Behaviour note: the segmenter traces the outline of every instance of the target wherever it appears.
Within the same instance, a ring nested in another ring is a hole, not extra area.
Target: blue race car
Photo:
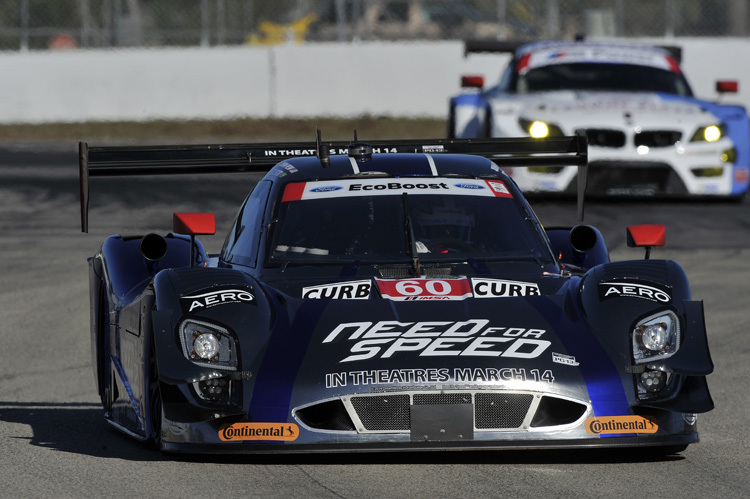
[[[474,75],[462,77],[463,93],[449,100],[448,137],[468,138],[529,136],[538,138],[580,134],[588,136],[590,169],[589,194],[605,196],[717,196],[738,199],[747,191],[750,177],[750,130],[745,107],[702,100],[695,97],[679,65],[681,51],[674,46],[669,49],[624,43],[584,42],[541,42],[522,44],[510,42],[466,41],[466,52],[511,52],[513,56],[496,86],[484,89],[484,77]],[[574,192],[576,171],[574,167],[537,167],[512,171],[513,177],[524,192]],[[719,93],[737,92],[737,81],[718,81],[716,88]]]
[[[714,408],[705,378],[712,370],[701,301],[692,300],[685,273],[674,261],[649,259],[649,249],[665,244],[665,227],[647,224],[628,228],[629,245],[646,248],[646,259],[611,262],[600,232],[582,223],[563,228],[543,228],[526,199],[503,168],[577,166],[585,172],[587,156],[585,136],[542,139],[445,140],[153,147],[80,147],[82,229],[87,232],[90,176],[267,171],[242,204],[219,255],[209,255],[196,236],[215,233],[215,219],[210,213],[174,213],[172,234],[111,235],[89,260],[92,362],[106,422],[138,440],[155,442],[162,451],[223,453],[591,447],[647,447],[650,452],[677,452],[698,441],[696,415]]]

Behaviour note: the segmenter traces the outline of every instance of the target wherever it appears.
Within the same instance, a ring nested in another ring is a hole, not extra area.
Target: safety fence
[[[384,40],[452,40],[470,38],[535,39],[591,37],[742,37],[750,35],[750,2],[745,0],[340,0],[3,0],[0,4],[0,50],[38,50],[80,48],[257,45],[314,42],[350,42]]]

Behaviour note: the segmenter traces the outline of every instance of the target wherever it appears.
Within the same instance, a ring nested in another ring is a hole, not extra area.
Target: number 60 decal
[[[403,280],[376,279],[377,284],[381,294],[385,298],[397,301],[418,300],[462,300],[472,295],[470,283],[467,278],[455,279],[442,279],[416,278]]]

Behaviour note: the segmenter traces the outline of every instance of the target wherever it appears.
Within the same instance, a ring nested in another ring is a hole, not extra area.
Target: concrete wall
[[[409,43],[316,44],[252,47],[164,49],[153,50],[9,52],[0,52],[0,123],[24,123],[180,119],[219,119],[237,117],[306,117],[325,116],[354,117],[365,114],[374,115],[444,117],[447,109],[447,97],[459,91],[460,74],[485,74],[488,84],[496,81],[508,55],[480,54],[464,57],[462,42],[416,42]],[[740,81],[740,94],[723,98],[727,102],[739,103],[750,106],[750,59],[750,39],[657,39],[654,43],[679,45],[683,47],[683,67],[697,96],[715,98],[714,83],[717,79],[736,79]]]

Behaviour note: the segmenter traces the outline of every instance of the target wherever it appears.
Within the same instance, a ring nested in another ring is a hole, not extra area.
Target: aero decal
[[[605,434],[639,434],[643,433],[647,434],[656,433],[659,427],[653,419],[639,416],[610,416],[608,417],[592,417],[587,419],[585,423],[586,431],[590,434],[596,435]]]
[[[181,297],[181,303],[183,310],[188,313],[192,312],[196,310],[201,310],[228,303],[238,303],[255,304],[255,297],[250,291],[242,289],[233,289],[221,288],[197,294]]]
[[[219,438],[223,441],[249,441],[253,440],[278,441],[293,441],[297,439],[299,435],[299,429],[297,425],[293,423],[234,423],[219,430]]]
[[[372,285],[370,280],[362,280],[307,287],[303,288],[302,293],[302,298],[309,299],[368,299]]]
[[[672,300],[671,293],[671,287],[646,281],[627,279],[614,279],[608,282],[603,282],[599,283],[599,297],[601,301],[615,297],[629,297],[643,299],[661,303],[668,303]]]
[[[465,278],[454,279],[448,278],[440,279],[420,278],[404,280],[376,279],[378,287],[383,298],[398,301],[437,300],[463,300],[472,296],[470,282]]]

